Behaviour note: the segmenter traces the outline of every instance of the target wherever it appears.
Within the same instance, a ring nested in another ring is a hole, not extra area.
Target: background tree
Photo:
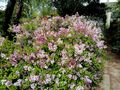
[[[2,29],[3,31],[3,36],[6,37],[7,35],[10,40],[14,38],[13,37],[15,34],[8,31],[9,25],[11,22],[11,20],[13,13],[16,2],[16,0],[9,0],[6,8],[4,17]],[[18,1],[18,9],[14,22],[14,23],[16,26],[19,22],[19,20],[21,16],[22,10],[22,5],[23,7],[22,2],[22,0],[18,0],[17,3]]]
[[[93,16],[100,17],[104,19],[105,19],[105,4],[101,4],[100,5],[99,0],[54,0],[53,2],[55,7],[57,8],[58,12],[61,16],[65,16],[66,14],[71,15],[75,14],[77,11],[80,15]]]
[[[18,25],[20,22],[19,21],[22,15],[23,5],[23,0],[18,0],[16,4],[17,8],[17,10],[15,14],[14,23],[16,25]]]
[[[23,9],[23,13],[22,14],[24,18],[28,18],[29,19],[34,18],[40,16],[38,17],[43,17],[49,15],[51,15],[55,12],[51,9],[53,9],[51,0],[23,0],[23,5],[24,3]]]
[[[106,35],[107,41],[110,46],[110,47],[113,52],[118,54],[119,56],[120,54],[120,0],[117,1],[119,2],[113,3],[108,3],[109,11],[113,12],[112,13],[112,15],[110,27],[107,31],[106,29]]]

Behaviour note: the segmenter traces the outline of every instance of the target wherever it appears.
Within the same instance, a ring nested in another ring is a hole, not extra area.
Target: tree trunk
[[[18,10],[16,14],[15,21],[14,19],[14,24],[17,25],[19,24],[19,20],[21,17],[23,5],[23,1],[22,0],[18,0]]]
[[[16,1],[17,0],[9,0],[5,11],[5,15],[2,28],[3,32],[3,36],[6,37],[7,35],[9,39],[13,39],[13,34],[8,32],[9,24],[10,24],[13,12]]]

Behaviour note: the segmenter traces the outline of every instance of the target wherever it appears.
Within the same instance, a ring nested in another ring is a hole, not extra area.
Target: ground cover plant
[[[20,25],[11,27],[9,30],[16,33],[16,42],[12,41],[10,41],[2,37],[0,37],[0,54],[1,64],[0,73],[2,77],[0,77],[0,88],[3,90],[9,89],[10,90],[15,90],[17,89],[26,90],[30,89],[35,90],[79,90],[90,89],[96,86],[101,81],[102,77],[103,62],[104,50],[106,47],[104,44],[103,36],[102,31],[100,27],[98,22],[94,21],[88,20],[83,16],[75,15],[71,16],[67,16],[64,18],[59,16],[47,18],[41,18],[33,19],[32,21],[21,24]]]

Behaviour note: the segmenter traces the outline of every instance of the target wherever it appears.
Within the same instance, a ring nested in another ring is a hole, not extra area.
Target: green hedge
[[[109,30],[108,31],[108,39],[109,37],[108,41],[111,47],[113,52],[120,54],[120,21],[115,21],[113,22],[112,22]]]
[[[104,19],[104,21],[106,16],[105,15],[105,6],[106,8],[105,4],[101,4],[94,1],[93,2],[89,2],[86,0],[54,0],[54,2],[53,2],[58,11],[59,15],[64,16],[67,14],[68,15],[72,15],[76,13],[77,11],[80,15],[93,16],[100,17]],[[83,5],[86,3],[88,3],[88,5]]]
[[[108,43],[110,46],[113,52],[120,54],[120,0],[117,1],[119,2],[115,3],[111,3],[107,5],[108,7],[108,11],[111,11],[112,12],[111,21],[112,21],[109,29],[107,30],[105,31],[107,31],[106,34],[108,42]]]

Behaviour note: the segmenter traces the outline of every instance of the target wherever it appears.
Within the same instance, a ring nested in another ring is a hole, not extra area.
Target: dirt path
[[[116,56],[115,54],[111,53],[109,53],[108,56],[110,56],[111,60],[107,61],[105,65],[104,73],[103,77],[103,81],[100,85],[100,88],[99,86],[97,90],[120,90],[120,56]]]

